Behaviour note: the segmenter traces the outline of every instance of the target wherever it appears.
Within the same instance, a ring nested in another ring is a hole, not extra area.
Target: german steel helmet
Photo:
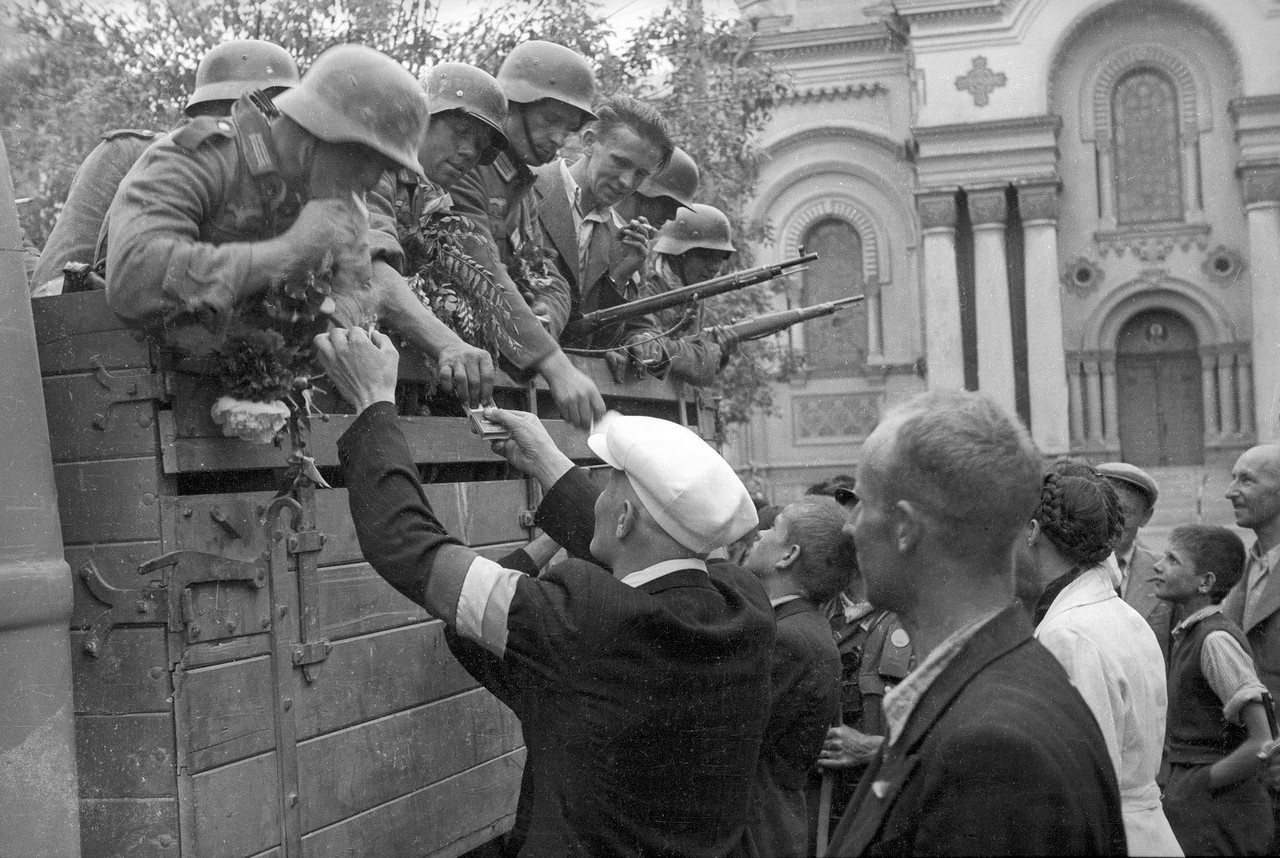
[[[703,204],[694,204],[689,208],[681,208],[675,219],[664,224],[654,245],[654,251],[668,255],[677,256],[693,249],[717,250],[732,253],[737,249],[732,244],[730,223],[726,215],[714,207]]]
[[[595,84],[592,70],[586,59],[567,47],[550,42],[533,40],[516,46],[501,65],[497,78],[510,102],[526,103],[548,98],[559,100],[582,111],[593,119],[592,103],[595,93]]]
[[[684,207],[694,206],[692,199],[700,180],[700,174],[696,163],[690,155],[679,147],[675,147],[668,165],[656,175],[646,178],[638,189],[638,193],[644,196],[654,198],[666,196],[674,200]]]
[[[423,82],[427,95],[431,115],[451,111],[459,111],[480,121],[494,133],[493,145],[481,156],[480,164],[489,164],[508,143],[503,127],[508,111],[508,101],[496,78],[476,67],[462,63],[451,62],[439,64],[430,69]]]
[[[417,151],[429,119],[427,97],[421,84],[405,69],[390,57],[369,47],[348,44],[333,47],[317,58],[299,85],[273,99],[279,110],[316,137],[326,142],[363,144],[413,172],[420,172]]]
[[[201,103],[238,99],[246,92],[276,88],[291,88],[299,84],[299,73],[294,59],[284,48],[272,42],[247,39],[230,41],[216,46],[206,53],[198,65],[194,90],[186,106],[186,111]]]

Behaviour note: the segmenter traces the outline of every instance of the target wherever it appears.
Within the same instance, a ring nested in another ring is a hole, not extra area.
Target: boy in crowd
[[[1187,616],[1173,631],[1168,686],[1167,756],[1172,767],[1163,802],[1167,817],[1186,854],[1265,855],[1274,830],[1270,802],[1262,775],[1265,757],[1258,754],[1271,737],[1268,722],[1266,689],[1257,678],[1249,645],[1239,626],[1223,615],[1221,601],[1241,577],[1246,557],[1242,541],[1231,531],[1221,526],[1185,525],[1173,530],[1167,552],[1155,566],[1155,594]]]

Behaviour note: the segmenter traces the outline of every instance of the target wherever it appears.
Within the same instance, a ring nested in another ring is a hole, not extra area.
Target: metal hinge
[[[264,566],[197,551],[178,551],[166,554],[141,564],[137,570],[144,575],[160,571],[160,578],[142,588],[119,588],[107,583],[91,560],[78,571],[92,595],[110,607],[92,625],[84,647],[91,656],[100,656],[107,637],[116,625],[164,622],[172,633],[184,632],[188,643],[197,642],[203,635],[203,628],[195,621],[190,587],[196,583],[243,582],[257,590],[267,585],[267,573]]]
[[[316,682],[320,663],[326,660],[334,647],[328,638],[319,636],[320,623],[319,608],[319,573],[317,556],[325,544],[325,534],[316,528],[294,531],[287,537],[286,548],[288,553],[297,557],[300,597],[302,612],[300,627],[301,642],[292,646],[291,655],[294,666],[302,668],[304,677],[308,683]]]
[[[110,395],[103,409],[93,415],[91,425],[96,431],[108,431],[113,408],[126,403],[167,399],[167,391],[164,381],[160,375],[153,373],[114,375],[107,370],[101,360],[93,358],[94,378]]]

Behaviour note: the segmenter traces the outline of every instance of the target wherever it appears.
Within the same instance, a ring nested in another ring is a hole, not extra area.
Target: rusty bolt
[[[137,394],[139,389],[137,382],[131,382],[127,387],[127,394],[132,396]]]
[[[285,711],[289,711],[292,709],[293,701],[292,697],[287,697],[283,699],[283,707]]]
[[[165,834],[160,836],[157,840],[159,846],[166,849],[172,847],[175,843],[174,839],[171,835]]]
[[[193,510],[190,506],[182,507],[181,514],[185,518],[191,518],[193,515]]]
[[[227,630],[229,634],[235,634],[237,630],[238,626],[236,622],[232,621],[227,623]]]
[[[156,494],[149,492],[147,492],[142,495],[142,501],[144,505],[150,506],[156,502]]]
[[[92,640],[85,643],[84,648],[87,653],[93,656],[97,656],[100,651],[100,646],[97,640]]]
[[[151,415],[147,414],[141,414],[137,420],[138,426],[144,428],[149,427],[152,423]]]
[[[189,635],[191,639],[199,639],[202,635],[202,629],[197,625],[193,624],[189,630]]]
[[[140,600],[135,603],[135,609],[138,614],[145,615],[149,609],[148,605],[144,600]]]
[[[270,619],[267,615],[261,618],[261,629],[270,629]]]
[[[291,808],[297,805],[299,798],[297,792],[292,792],[288,794],[288,803]]]
[[[150,668],[149,674],[152,679],[158,680],[162,678],[164,674],[164,669],[158,666]]]
[[[278,615],[281,619],[285,618],[288,614],[288,605],[277,605],[277,611]]]

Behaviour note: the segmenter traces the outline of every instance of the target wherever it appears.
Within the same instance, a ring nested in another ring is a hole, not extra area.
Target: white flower
[[[268,402],[257,402],[222,396],[212,405],[211,414],[213,421],[221,426],[224,436],[237,437],[256,443],[270,443],[286,424],[290,413],[288,406],[280,400]]]

